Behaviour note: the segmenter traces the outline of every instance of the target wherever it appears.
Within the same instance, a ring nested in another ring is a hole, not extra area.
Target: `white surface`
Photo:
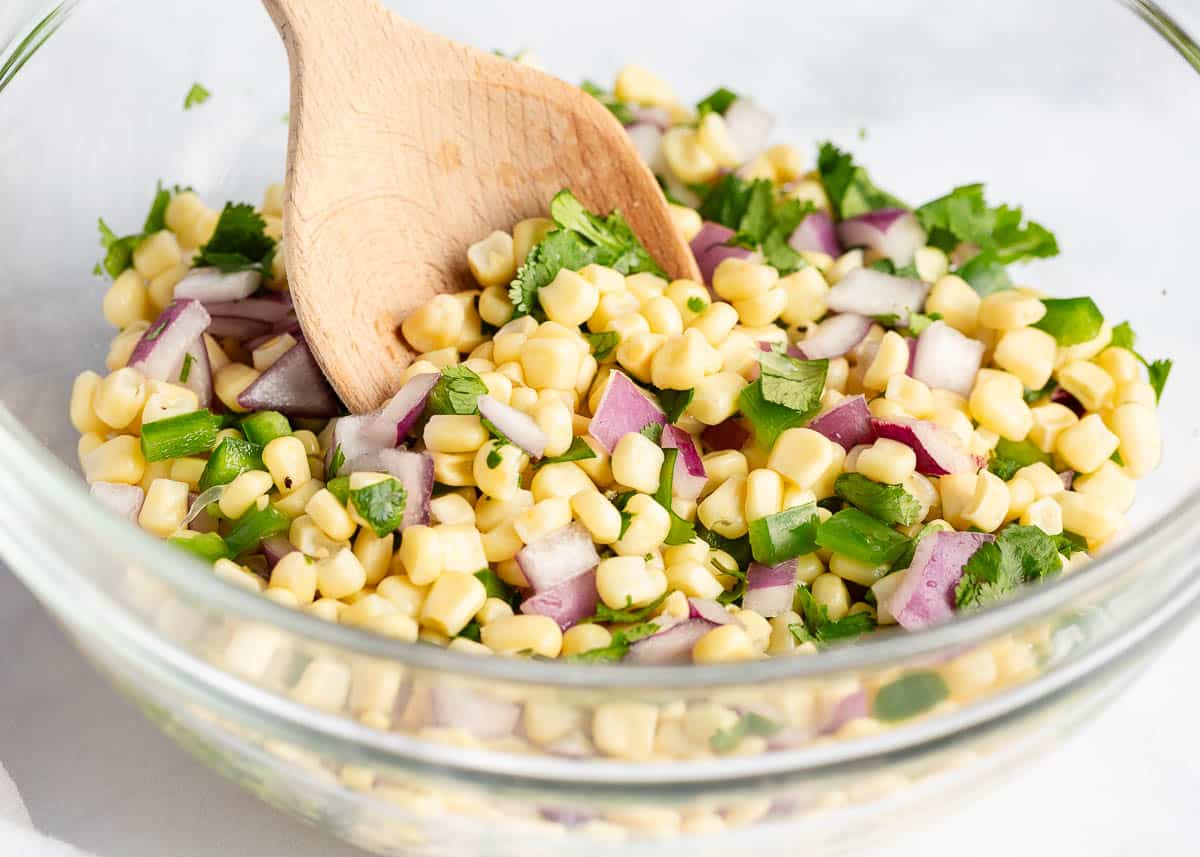
[[[42,831],[105,857],[354,857],[362,854],[277,812],[204,767],[162,735],[98,677],[10,573],[0,567],[0,758],[18,785],[34,822]],[[936,827],[923,831],[901,847],[878,851],[878,857],[1053,855],[1057,857],[1116,857],[1194,853],[1193,816],[1200,791],[1200,742],[1193,724],[1200,699],[1195,679],[1195,653],[1200,646],[1200,626],[1192,625],[1112,707],[1053,754]],[[943,845],[970,843],[969,852]],[[29,857],[27,852],[0,857]]]

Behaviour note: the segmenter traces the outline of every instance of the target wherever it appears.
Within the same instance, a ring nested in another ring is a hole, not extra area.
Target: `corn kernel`
[[[693,661],[698,664],[731,663],[755,659],[758,653],[749,635],[744,628],[736,624],[729,624],[716,627],[700,638],[694,646],[692,652]]]
[[[857,472],[877,482],[889,484],[900,484],[915,472],[916,458],[914,451],[908,446],[893,440],[882,438],[860,453],[855,464]]]
[[[514,615],[498,619],[483,626],[481,633],[482,642],[494,652],[505,654],[527,652],[549,658],[559,657],[563,643],[563,634],[557,622],[548,616],[538,615]]]
[[[979,324],[987,328],[998,330],[1012,330],[1033,325],[1045,315],[1046,309],[1043,303],[1037,298],[1015,290],[1007,290],[993,293],[982,299],[979,309]]]
[[[614,479],[620,484],[647,494],[653,493],[657,488],[665,454],[659,446],[640,433],[630,432],[621,437],[612,453],[611,464]]]
[[[600,560],[596,573],[596,586],[601,600],[608,606],[615,609],[644,606],[656,600],[667,590],[667,579],[662,570],[649,567],[642,556],[616,556]]]
[[[997,343],[994,354],[995,363],[1019,378],[1024,387],[1037,390],[1046,386],[1054,367],[1057,344],[1053,336],[1037,328],[1020,328],[1004,332]]]
[[[1058,435],[1054,449],[1067,465],[1079,473],[1090,473],[1096,470],[1117,451],[1120,444],[1120,438],[1107,428],[1099,414],[1088,414],[1082,419],[1065,429]]]
[[[697,516],[705,527],[727,538],[739,538],[748,531],[748,523],[745,517],[746,495],[748,478],[735,476],[727,479],[715,490],[710,493],[698,506]]]
[[[811,488],[825,472],[834,459],[834,453],[831,442],[817,432],[806,428],[791,428],[782,433],[777,440],[768,459],[768,466],[797,486],[803,488]]]
[[[483,606],[487,599],[487,594],[483,584],[471,573],[449,572],[440,575],[430,589],[420,611],[420,626],[451,636],[456,636]]]
[[[1117,386],[1111,376],[1097,364],[1082,360],[1074,360],[1060,367],[1057,376],[1060,386],[1077,398],[1084,408],[1090,411],[1098,411],[1108,406]]]

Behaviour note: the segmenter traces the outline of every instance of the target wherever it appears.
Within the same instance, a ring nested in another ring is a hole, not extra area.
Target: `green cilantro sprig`
[[[635,118],[633,112],[633,107],[629,104],[620,100],[612,93],[592,81],[585,79],[580,86],[583,91],[597,99],[605,108],[609,110],[618,121],[625,125],[633,123]]]
[[[1022,583],[1038,581],[1061,571],[1060,543],[1036,526],[1012,524],[1002,530],[993,542],[984,543],[968,561],[956,589],[956,604],[959,609],[980,607],[1011,595]],[[1063,545],[1068,551],[1072,547]]]
[[[201,247],[195,262],[196,267],[216,267],[223,273],[251,270],[269,272],[276,247],[276,241],[266,234],[266,222],[253,205],[226,203],[220,215],[212,236],[208,242]]]
[[[886,208],[909,208],[901,200],[876,186],[865,169],[855,164],[853,157],[830,142],[825,142],[820,147],[817,167],[830,203],[839,219],[844,219]]]
[[[550,464],[581,461],[597,458],[596,453],[588,443],[581,437],[575,437],[567,451],[557,456],[543,457],[534,464],[535,469]]]
[[[774,352],[763,352],[759,354],[760,377],[744,388],[739,395],[739,408],[750,422],[759,444],[767,449],[772,448],[781,433],[790,428],[802,425],[818,411],[828,369],[828,360],[799,360]]]
[[[719,753],[731,752],[747,736],[760,736],[768,739],[778,733],[783,728],[780,724],[755,712],[746,712],[731,727],[714,732],[710,737],[709,742],[711,749]]]
[[[843,473],[836,478],[834,489],[837,495],[859,509],[887,524],[910,525],[919,522],[923,511],[919,501],[900,485],[882,484],[857,473]]]
[[[611,642],[606,646],[569,656],[565,659],[572,662],[594,663],[601,662],[618,662],[625,657],[632,643],[654,634],[660,629],[656,623],[643,623],[631,627],[613,632]]]
[[[1161,359],[1149,361],[1135,350],[1136,335],[1127,320],[1113,328],[1111,346],[1125,348],[1131,351],[1138,360],[1147,368],[1149,381],[1156,394],[1156,401],[1161,399],[1162,392],[1173,366],[1173,359]]]
[[[781,275],[789,274],[807,265],[802,256],[788,245],[788,239],[807,214],[814,210],[812,204],[793,199],[777,200],[775,184],[765,179],[747,181],[730,172],[710,188],[706,188],[698,211],[704,219],[722,224],[737,231],[730,243],[751,249],[759,248],[768,264],[777,269]]]
[[[664,460],[661,468],[659,486],[653,497],[670,515],[670,528],[668,534],[664,540],[664,544],[671,546],[684,545],[691,541],[696,535],[695,525],[675,513],[672,507],[673,481],[675,465],[680,452],[678,448],[664,449]]]
[[[596,613],[592,617],[582,620],[585,623],[597,623],[630,624],[643,623],[656,612],[666,599],[667,593],[666,593],[648,604],[636,608],[632,606],[632,599],[627,597],[626,606],[618,609],[611,608],[601,601],[597,605]]]
[[[93,274],[100,275],[105,271],[113,280],[132,265],[133,252],[141,241],[146,237],[165,228],[165,212],[171,197],[171,191],[165,189],[160,180],[156,185],[156,190],[141,231],[118,237],[102,218],[98,219],[98,226],[104,257],[93,267]]]
[[[700,118],[711,112],[718,113],[724,115],[729,108],[740,97],[735,93],[724,87],[720,87],[696,103],[697,112]]]
[[[185,96],[183,104],[184,110],[189,110],[194,107],[201,105],[209,99],[211,95],[210,91],[198,82],[192,84]]]
[[[429,413],[443,415],[470,415],[478,413],[478,398],[489,391],[479,375],[466,366],[456,365],[443,368],[441,376],[431,392],[427,406]]]
[[[795,598],[796,611],[801,615],[803,622],[788,625],[789,631],[798,642],[812,642],[819,646],[838,640],[850,639],[875,629],[876,623],[870,614],[865,612],[849,614],[837,620],[833,620],[829,617],[828,608],[817,601],[807,586],[801,585],[797,587]]]
[[[1007,483],[1021,468],[1040,462],[1049,465],[1053,464],[1053,456],[1043,452],[1030,441],[1013,442],[1005,438],[999,438],[988,466],[989,470]]]

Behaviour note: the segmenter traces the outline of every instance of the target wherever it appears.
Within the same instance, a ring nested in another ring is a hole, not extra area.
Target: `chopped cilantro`
[[[888,722],[903,720],[927,711],[949,696],[949,690],[944,680],[938,673],[931,671],[914,671],[906,674],[892,681],[880,688],[875,697],[872,707],[872,715],[877,719]]]
[[[186,383],[190,375],[190,371],[195,359],[191,353],[185,353],[178,379],[181,384]]]
[[[815,503],[805,503],[750,522],[748,535],[754,560],[764,565],[772,566],[815,550],[817,546],[815,538],[819,520]]]
[[[456,636],[477,642],[481,642],[481,627],[477,619],[472,619]]]
[[[835,481],[835,493],[860,510],[888,524],[899,524],[907,526],[918,522],[922,514],[921,503],[900,485],[883,484],[872,480],[858,473],[842,473]]]
[[[1131,351],[1138,360],[1147,368],[1149,381],[1156,394],[1156,401],[1161,399],[1163,389],[1173,366],[1173,359],[1161,359],[1149,361],[1134,349],[1136,342],[1136,335],[1127,321],[1122,323],[1113,328],[1111,346],[1116,347],[1123,347]]]
[[[595,452],[589,444],[581,437],[575,437],[567,451],[558,456],[544,457],[535,463],[535,468],[539,468],[548,464],[571,462],[593,459],[597,457]]]
[[[102,248],[105,252],[104,258],[94,266],[93,273],[98,275],[104,270],[114,279],[132,265],[133,252],[141,241],[146,237],[165,228],[165,210],[170,200],[170,193],[159,181],[141,232],[118,237],[102,218],[98,219],[98,227],[100,234]]]
[[[704,219],[720,223],[737,231],[730,243],[749,248],[761,247],[766,261],[784,275],[794,272],[805,265],[803,258],[787,244],[788,239],[803,219],[813,208],[811,204],[789,199],[777,203],[775,187],[771,182],[763,179],[749,182],[730,172],[705,192],[698,211]]]
[[[702,313],[707,307],[709,302],[698,296],[693,296],[687,299],[686,304],[688,310],[694,313]]]
[[[652,422],[642,428],[639,433],[655,443],[660,444],[663,427],[662,423]]]
[[[699,101],[696,106],[698,113],[701,118],[709,112],[715,112],[723,115],[739,96],[725,87],[720,87]]]
[[[1000,437],[987,467],[991,472],[1006,482],[1014,477],[1017,471],[1026,466],[1040,462],[1053,465],[1053,456],[1043,452],[1030,441],[1015,442]]]
[[[657,397],[666,414],[666,423],[671,424],[676,423],[690,404],[694,397],[694,389],[689,388],[685,390],[674,390],[666,389],[657,391]]]
[[[611,355],[620,342],[620,335],[615,331],[604,331],[597,333],[584,332],[584,336],[590,344],[592,355],[598,362],[602,362]]]
[[[664,540],[664,544],[672,546],[687,544],[696,536],[695,525],[675,513],[672,506],[674,468],[680,451],[676,448],[664,449],[664,459],[660,473],[659,486],[653,497],[670,515],[670,528],[668,534]]]
[[[335,446],[326,474],[326,480],[328,481],[338,476],[340,471],[347,461],[343,450],[340,444]]]
[[[349,502],[349,476],[338,476],[328,481],[325,487],[344,506]]]
[[[275,241],[266,234],[266,222],[252,205],[227,203],[221,213],[212,236],[206,244],[201,247],[195,262],[196,267],[214,266],[226,273],[247,270],[266,270],[275,249]]]
[[[584,80],[579,87],[584,91],[595,98],[611,112],[615,118],[624,125],[632,124],[635,119],[632,106],[616,98],[616,96],[590,80]]]
[[[497,574],[489,569],[484,569],[475,573],[475,577],[483,583],[487,597],[500,599],[515,608],[519,605],[521,598],[519,591],[499,578]]]
[[[864,168],[855,164],[851,155],[841,150],[831,142],[826,142],[821,145],[818,158],[818,171],[821,177],[828,197],[838,219],[845,219],[885,208],[909,208],[904,202],[875,186]]]
[[[558,227],[547,235],[529,253],[510,286],[509,295],[514,307],[514,317],[531,314],[537,308],[536,295],[539,289],[550,282],[562,268],[577,270],[591,263],[606,265],[624,274],[648,271],[662,275],[663,271],[644,248],[620,213],[615,211],[603,218],[588,212],[568,189],[557,193],[550,205],[550,212]]]
[[[807,586],[801,585],[796,588],[795,602],[797,611],[802,616],[803,624],[789,624],[789,630],[799,642],[812,642],[820,646],[835,640],[851,638],[873,630],[876,626],[876,622],[868,612],[849,614],[837,620],[830,619],[827,608],[816,600]]]
[[[390,477],[362,488],[349,490],[349,500],[362,519],[366,521],[378,537],[382,538],[395,530],[401,524],[406,500],[406,491],[397,479]]]
[[[628,628],[613,632],[612,639],[608,646],[589,650],[575,655],[567,656],[566,660],[574,662],[614,662],[622,660],[628,652],[631,643],[654,634],[660,629],[656,623],[642,623]]]
[[[1071,346],[1092,340],[1099,334],[1104,320],[1102,313],[1090,297],[1080,297],[1079,298],[1045,299],[1042,302],[1046,309],[1045,315],[1032,326],[1053,335],[1059,346]]]
[[[857,509],[849,508],[838,512],[818,527],[816,538],[817,544],[821,547],[872,565],[888,565],[903,554],[911,540],[878,520]]]
[[[486,465],[488,469],[494,469],[502,464],[503,459],[499,448],[504,444],[496,443],[489,451],[486,457]]]
[[[1065,557],[1069,557],[1074,553],[1082,552],[1087,553],[1087,544],[1086,539],[1075,533],[1068,531],[1065,531],[1052,537],[1059,552]]]
[[[601,601],[597,605],[596,614],[582,622],[625,624],[644,623],[662,604],[666,600],[667,593],[664,594],[645,606],[633,608],[631,598],[627,598],[626,607],[615,609],[609,607]]]
[[[197,82],[192,84],[185,96],[183,106],[184,110],[188,110],[203,103],[208,100],[211,94],[209,90]]]
[[[1058,573],[1061,569],[1058,547],[1054,539],[1036,526],[1010,524],[993,541],[983,544],[968,561],[956,589],[956,604],[960,609],[982,606],[1011,595],[1022,583],[1036,581]]]
[[[1001,291],[1012,289],[1014,284],[1003,264],[999,262],[993,250],[983,250],[958,269],[957,274],[969,283],[976,292],[982,297]]]
[[[1044,387],[1038,390],[1026,389],[1023,394],[1023,398],[1026,403],[1031,405],[1043,398],[1052,394],[1058,385],[1056,380],[1051,378]]]
[[[742,390],[739,396],[739,408],[751,423],[760,446],[770,449],[783,431],[804,423],[818,410],[828,368],[828,360],[801,361],[773,351],[759,353],[760,377]]]
[[[725,753],[733,750],[745,737],[752,736],[771,737],[780,731],[782,726],[778,723],[752,711],[743,714],[734,725],[726,729],[716,731],[710,736],[709,743],[712,750],[719,753]]]
[[[449,415],[469,415],[478,413],[478,398],[488,393],[487,387],[477,374],[466,366],[456,365],[443,368],[441,376],[430,395],[427,407],[431,414]]]
[[[752,549],[748,536],[744,536],[734,539],[727,538],[699,524],[696,535],[713,549],[727,553],[737,565],[739,573],[748,567],[752,559]]]
[[[1052,233],[1033,221],[1024,222],[1023,210],[1002,205],[993,209],[986,204],[983,183],[956,187],[951,193],[923,205],[916,210],[917,217],[929,236],[928,243],[950,254],[960,242],[977,245],[984,251],[991,251],[1001,266],[1024,259],[1050,257],[1058,254],[1058,246]]]

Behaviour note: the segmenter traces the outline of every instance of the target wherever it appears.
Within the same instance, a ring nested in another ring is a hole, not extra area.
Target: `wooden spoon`
[[[334,388],[352,412],[370,411],[396,391],[413,354],[399,334],[399,324],[410,311],[438,293],[476,288],[466,265],[466,248],[497,229],[509,229],[520,219],[546,215],[550,198],[567,187],[590,209],[603,213],[620,209],[654,258],[674,277],[700,278],[689,247],[672,223],[664,196],[620,125],[597,100],[559,79],[426,31],[390,13],[375,0],[263,0],[286,45],[291,71],[291,109],[284,212],[284,251],[290,289],[306,340]]]

